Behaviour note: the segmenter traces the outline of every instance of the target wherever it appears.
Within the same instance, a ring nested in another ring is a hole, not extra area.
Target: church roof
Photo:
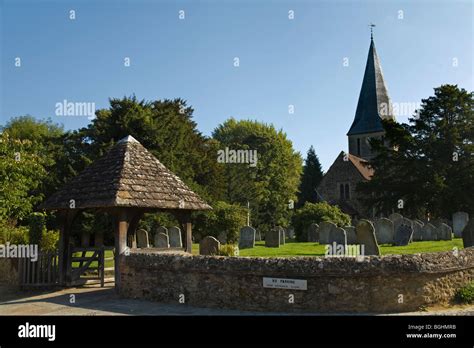
[[[363,80],[358,102],[355,117],[350,129],[347,135],[351,135],[378,132],[383,131],[381,119],[394,119],[393,115],[391,111],[390,100],[383,76],[381,67],[372,36],[367,61]]]
[[[169,170],[131,135],[118,142],[110,151],[87,167],[83,172],[68,181],[62,188],[47,199],[40,207],[44,209],[70,209],[70,200],[74,200],[75,208],[135,207],[140,208],[164,209],[201,210],[212,209],[201,198],[184,184],[181,179]]]
[[[349,160],[359,172],[366,180],[371,180],[372,175],[373,176],[374,172],[373,168],[367,165],[367,161],[351,154],[347,154]]]

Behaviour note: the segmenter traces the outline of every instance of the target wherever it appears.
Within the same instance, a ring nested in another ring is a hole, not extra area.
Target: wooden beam
[[[126,208],[122,208],[118,210],[116,217],[115,238],[115,262],[114,266],[115,270],[115,289],[118,293],[120,291],[121,281],[121,263],[125,255],[127,247],[127,233],[129,225],[128,216]]]
[[[59,285],[63,286],[67,285],[69,281],[68,277],[68,273],[70,268],[69,250],[70,238],[70,228],[74,219],[77,215],[78,211],[76,210],[63,210],[58,212],[60,220],[60,235],[59,244],[58,261]]]
[[[186,222],[186,244],[185,248],[186,252],[191,253],[192,253],[192,227],[191,222]]]

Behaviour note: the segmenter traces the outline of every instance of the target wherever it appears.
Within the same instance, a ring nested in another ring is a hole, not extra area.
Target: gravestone
[[[392,244],[394,241],[394,224],[392,220],[385,218],[379,218],[381,219],[376,219],[374,225],[376,237],[378,244]]]
[[[430,223],[427,223],[422,227],[421,232],[422,240],[425,241],[429,241],[434,240],[433,237],[434,234],[436,234],[436,227]]]
[[[468,223],[469,219],[469,217],[468,213],[464,212],[457,212],[453,214],[453,231],[455,236],[458,237],[462,237],[462,232],[464,228]]]
[[[407,246],[412,238],[413,232],[412,222],[410,220],[403,218],[400,222],[396,231],[395,230],[394,244],[397,246]]]
[[[181,231],[179,227],[173,226],[168,229],[168,232],[170,247],[175,248],[181,248],[183,247],[182,242]]]
[[[168,234],[168,230],[167,228],[163,226],[159,226],[155,231],[155,234],[162,233],[166,234],[167,236]]]
[[[464,248],[473,247],[474,245],[474,219],[470,219],[464,228],[462,232],[462,235]]]
[[[328,244],[332,244],[335,243],[339,245],[343,245],[346,246],[347,244],[347,240],[346,231],[342,228],[335,226],[337,227],[332,228],[329,233],[329,239]]]
[[[352,245],[357,244],[357,238],[355,228],[354,226],[345,226],[347,227],[343,227],[346,233],[347,240],[347,244]]]
[[[200,255],[218,255],[220,246],[220,242],[215,238],[211,236],[207,236],[200,241],[199,251]]]
[[[308,227],[307,234],[308,238],[307,241],[310,242],[319,242],[319,228],[318,224],[314,223],[313,223]]]
[[[395,223],[395,221],[396,221],[403,218],[403,216],[401,214],[397,213],[393,213],[388,216],[388,219]]]
[[[281,245],[285,245],[285,229],[282,227],[278,226],[277,228],[279,229],[280,235],[280,243]]]
[[[422,241],[423,239],[423,235],[422,231],[423,225],[419,220],[413,220],[413,241]]]
[[[320,223],[319,228],[319,244],[329,244],[329,234],[332,228],[338,227],[336,225],[330,222],[326,222],[324,221]]]
[[[452,240],[452,231],[451,227],[444,223],[441,223],[437,228],[439,240]]]
[[[368,220],[363,219],[358,222],[356,229],[356,233],[357,239],[359,244],[364,247],[363,251],[363,255],[380,255],[380,250],[376,238],[374,225]]]
[[[280,231],[278,228],[274,228],[265,233],[265,246],[268,247],[279,247],[280,245]]]
[[[140,229],[136,231],[137,237],[137,248],[149,248],[149,244],[148,233],[146,230]]]
[[[226,232],[222,232],[218,234],[218,238],[217,238],[221,244],[227,244],[227,234]]]
[[[286,234],[289,240],[290,239],[294,239],[295,237],[295,232],[293,227],[288,227],[286,230]]]
[[[240,229],[239,248],[240,249],[252,248],[255,247],[255,237],[256,231],[253,227],[247,226],[245,226]]]
[[[170,247],[168,235],[162,232],[155,234],[154,243],[154,247],[157,248],[168,248]]]

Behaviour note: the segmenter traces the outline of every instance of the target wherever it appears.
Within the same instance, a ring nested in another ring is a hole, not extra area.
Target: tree
[[[213,131],[213,136],[220,144],[220,150],[247,151],[248,154],[257,154],[257,160],[255,164],[243,163],[226,163],[222,164],[225,174],[225,181],[227,185],[225,191],[225,199],[231,203],[235,203],[245,206],[250,202],[251,216],[251,224],[264,232],[276,225],[288,225],[290,213],[288,206],[289,200],[295,200],[300,177],[302,160],[300,154],[294,150],[291,142],[281,130],[277,131],[273,126],[255,121],[247,120],[236,121],[232,118],[220,125]]]
[[[409,119],[409,124],[399,124],[384,120],[385,136],[383,140],[372,140],[371,144],[378,155],[370,163],[376,172],[369,182],[360,184],[357,189],[366,195],[366,203],[376,208],[379,213],[388,213],[400,207],[402,213],[416,217],[429,213],[433,216],[449,218],[453,212],[460,211],[474,213],[474,136],[474,94],[453,85],[443,85],[434,89],[434,96],[422,100],[421,108],[415,116]]]
[[[307,153],[307,155],[303,169],[303,173],[301,177],[301,181],[299,189],[298,199],[297,206],[302,207],[307,202],[316,203],[318,200],[316,190],[323,177],[323,174],[321,165],[312,145]]]
[[[341,227],[351,225],[351,220],[350,216],[342,212],[338,206],[334,206],[324,202],[316,203],[306,202],[302,208],[297,209],[292,221],[295,231],[296,237],[298,241],[307,241],[307,229],[313,222],[318,224],[324,221],[333,223]]]

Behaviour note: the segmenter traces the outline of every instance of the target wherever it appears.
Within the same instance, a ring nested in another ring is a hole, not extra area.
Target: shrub
[[[306,202],[304,206],[296,211],[293,217],[292,222],[295,229],[296,239],[299,241],[307,241],[307,229],[311,223],[331,222],[339,226],[345,226],[350,225],[351,221],[350,216],[342,212],[337,206],[333,206],[325,202],[317,203]]]
[[[29,244],[28,228],[23,226],[17,227],[6,224],[0,224],[0,244],[4,244],[8,242],[11,244]]]
[[[471,304],[469,303],[474,303],[474,282],[472,282],[457,290],[455,294],[455,298],[458,302]]]
[[[40,250],[47,252],[50,252],[54,251],[58,248],[59,236],[59,231],[44,231],[40,242]]]
[[[219,253],[220,256],[239,256],[239,250],[238,245],[234,244],[225,244],[220,246]]]
[[[41,245],[41,240],[43,235],[46,231],[46,219],[45,214],[39,212],[35,212],[30,214],[28,218],[29,230],[29,240],[30,244],[34,244]]]
[[[246,209],[236,204],[231,204],[221,201],[220,201],[213,205],[213,210],[200,214],[196,217],[195,226],[196,236],[202,238],[206,236],[212,236],[218,239],[219,233],[226,233],[227,243],[234,243],[238,241],[240,228],[244,226],[246,222],[246,216],[247,212]]]

